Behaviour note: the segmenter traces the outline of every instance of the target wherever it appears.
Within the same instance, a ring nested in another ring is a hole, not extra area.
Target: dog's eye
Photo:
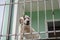
[[[29,19],[29,18],[28,17],[28,19]]]

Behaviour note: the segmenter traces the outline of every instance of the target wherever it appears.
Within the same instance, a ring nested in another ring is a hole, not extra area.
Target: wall
[[[40,30],[39,28],[40,32],[45,32],[46,31],[45,22],[45,12],[43,11],[39,11],[39,24]],[[33,12],[32,13],[32,27],[37,31],[38,31],[38,27],[37,22],[38,21],[37,18],[37,12],[35,11]],[[60,19],[60,10],[59,9],[55,9],[54,11],[55,19]],[[48,20],[52,20],[52,11],[51,10],[47,10],[46,12],[47,16],[46,15],[47,19]],[[40,34],[41,38],[46,38],[47,37],[46,33],[42,33],[44,34]],[[25,12],[25,14],[30,16],[30,12]]]

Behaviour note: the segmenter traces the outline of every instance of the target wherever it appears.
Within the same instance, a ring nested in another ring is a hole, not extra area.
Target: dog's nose
[[[26,22],[29,23],[29,21]]]
[[[28,20],[26,25],[29,25],[29,21]]]

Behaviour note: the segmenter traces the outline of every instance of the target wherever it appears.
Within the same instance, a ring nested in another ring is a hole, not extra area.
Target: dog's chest
[[[25,26],[24,29],[25,32],[29,33],[30,31],[30,27],[29,26]]]

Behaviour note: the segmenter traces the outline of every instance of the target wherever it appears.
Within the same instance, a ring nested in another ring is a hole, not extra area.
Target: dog
[[[34,34],[31,33],[35,32],[36,32],[30,25],[30,17],[27,15],[22,16],[24,17],[20,17],[19,21],[21,25],[20,36],[20,40],[23,40],[24,36],[27,40],[29,39],[30,40],[35,39],[39,39],[40,37],[40,35],[38,33]],[[31,34],[23,34],[25,33],[29,33]]]

